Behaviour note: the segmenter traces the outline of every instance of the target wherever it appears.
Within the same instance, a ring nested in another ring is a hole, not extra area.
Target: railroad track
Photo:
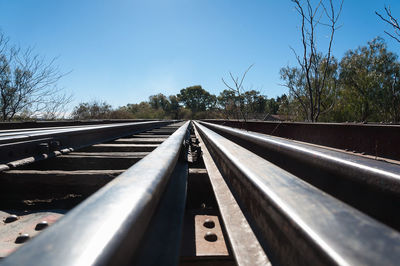
[[[400,220],[399,215],[400,165],[393,161],[389,162],[332,148],[232,128],[202,121],[187,122],[167,121],[145,121],[137,122],[10,130],[0,132],[0,170],[0,215],[3,222],[0,226],[0,256],[5,257],[0,263],[6,265],[200,265],[397,265],[400,260]]]

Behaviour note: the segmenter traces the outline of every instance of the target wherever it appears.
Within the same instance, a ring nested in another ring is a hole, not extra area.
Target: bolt
[[[210,241],[208,242],[213,242],[217,241],[218,238],[216,234],[211,232],[207,232],[205,236],[204,235],[205,240]]]
[[[16,215],[10,215],[3,221],[6,223],[10,223],[15,221],[18,220],[18,216]]]
[[[42,230],[48,226],[48,222],[46,221],[42,221],[36,225],[35,230],[39,231]]]
[[[29,234],[25,234],[27,233],[23,234],[22,234],[17,237],[15,241],[15,243],[19,244],[22,243],[26,242],[30,237]]]
[[[204,227],[209,228],[214,228],[215,226],[214,220],[213,222],[211,219],[206,219],[203,224]]]

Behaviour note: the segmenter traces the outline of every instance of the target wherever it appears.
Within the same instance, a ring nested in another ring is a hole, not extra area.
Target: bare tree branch
[[[381,21],[382,20],[391,26],[394,30],[394,34],[388,33],[390,32],[384,31],[384,32],[392,38],[396,40],[398,42],[400,42],[400,26],[397,20],[392,14],[390,8],[385,6],[386,7],[384,7],[387,18],[382,15],[376,11],[375,12],[376,15],[380,17]]]
[[[332,58],[332,47],[335,33],[337,29],[337,22],[343,9],[343,0],[341,0],[338,10],[336,10],[333,0],[329,0],[328,5],[322,0],[317,1],[314,6],[310,0],[290,0],[294,3],[295,8],[301,19],[301,39],[303,56],[301,57],[292,49],[295,55],[297,61],[304,76],[304,90],[301,94],[292,87],[290,91],[303,107],[304,101],[302,97],[307,99],[307,103],[306,119],[313,122],[318,120],[321,110],[322,96],[326,94],[326,85]],[[330,30],[329,43],[327,48],[326,55],[319,52],[316,39],[317,33],[317,29],[319,25],[328,27]],[[283,76],[287,78],[294,78],[289,75]],[[322,21],[324,18],[328,22]],[[321,64],[324,66],[321,70]]]
[[[244,93],[243,83],[247,74],[253,66],[255,64],[251,64],[245,71],[242,75],[241,77],[237,76],[236,77],[231,73],[233,72],[229,72],[229,75],[233,83],[233,86],[228,84],[222,77],[222,81],[226,87],[237,95],[237,99],[238,105],[237,103],[238,116],[238,118],[240,113],[240,115],[245,122],[247,119],[246,113],[244,109],[244,104],[242,104],[243,99],[242,94],[243,93]],[[236,106],[236,102],[235,100],[235,104]]]

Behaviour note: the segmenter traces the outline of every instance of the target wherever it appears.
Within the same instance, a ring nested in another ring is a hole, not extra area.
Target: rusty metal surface
[[[112,265],[120,265],[132,260],[140,246],[142,238],[162,196],[177,162],[180,157],[183,144],[188,135],[189,122],[186,122],[154,151],[72,210],[58,222],[5,259],[1,264],[8,265],[87,265],[93,264]]]
[[[351,123],[312,123],[290,122],[263,122],[247,121],[247,122],[228,120],[204,120],[204,121],[247,130],[277,136],[307,142],[342,149],[359,152],[363,152],[370,155],[397,160],[400,160],[400,125],[359,124]]]
[[[195,232],[196,252],[196,256],[228,256],[229,254],[225,242],[221,227],[219,221],[218,216],[214,215],[194,215],[195,223]]]
[[[273,136],[231,128],[219,125],[200,122],[208,127],[273,163],[323,190],[400,231],[400,216],[394,215],[400,208],[400,166],[381,161],[333,150],[322,147],[285,139]]]
[[[10,212],[0,211],[0,258],[4,258],[21,246],[25,242],[18,243],[17,238],[25,234],[29,235],[28,236],[27,241],[46,229],[46,227],[51,225],[64,215],[63,212],[65,212],[60,210],[58,211],[49,211],[27,212]],[[17,219],[8,221],[7,218],[11,216],[17,217],[15,218]]]
[[[234,194],[256,228],[257,234],[265,240],[268,245],[267,254],[279,263],[287,265],[299,264],[306,265],[397,265],[400,260],[400,234],[392,229],[382,224],[314,187],[238,145],[205,127],[197,123],[196,126],[199,130],[204,141],[230,185],[234,190]]]
[[[257,239],[253,231],[247,221],[243,213],[225,181],[213,160],[205,144],[196,130],[196,136],[200,141],[200,146],[202,150],[203,158],[214,192],[229,239],[231,246],[237,265],[241,266],[266,265],[271,265],[269,260]]]

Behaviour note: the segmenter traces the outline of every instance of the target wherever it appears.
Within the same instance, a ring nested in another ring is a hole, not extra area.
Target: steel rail
[[[274,262],[287,265],[396,265],[400,259],[400,234],[392,229],[334,198],[255,154],[200,124],[195,122],[196,126],[223,175],[232,189],[236,198],[257,232],[260,241],[263,245],[269,258]]]
[[[28,139],[36,138],[46,136],[50,134],[55,135],[62,134],[66,134],[76,132],[82,132],[112,128],[121,128],[132,125],[149,124],[158,124],[167,121],[152,121],[148,122],[144,122],[122,123],[106,124],[92,125],[76,126],[56,127],[39,128],[18,130],[6,130],[0,131],[0,143],[8,143],[12,141],[22,141]]]
[[[199,133],[195,130],[196,137],[199,138],[202,155],[214,193],[224,223],[225,229],[229,237],[228,238],[237,266],[249,266],[258,265],[271,266],[271,263],[265,253],[258,241],[239,206],[227,185],[211,156]]]
[[[0,155],[0,170],[7,170],[11,167],[33,161],[43,159],[72,151],[76,149],[89,146],[94,144],[111,140],[132,134],[148,130],[175,122],[176,121],[155,121],[127,123],[121,123],[94,125],[55,128],[37,129],[29,129],[17,132],[8,132],[0,131],[0,148],[2,152]],[[28,160],[25,158],[31,158]]]
[[[29,128],[17,129],[8,129],[0,130],[0,136],[5,137],[15,136],[20,135],[29,135],[29,133],[42,132],[43,132],[47,130],[54,130],[54,131],[62,129],[72,129],[85,128],[96,127],[102,124],[95,125],[97,124],[90,124],[88,125],[76,125],[64,126],[44,127]],[[120,124],[122,123],[117,123]]]
[[[318,123],[296,122],[251,121],[225,120],[202,120],[204,121],[247,130],[311,143],[326,146],[367,154],[395,160],[400,160],[400,149],[393,149],[400,146],[400,125],[348,123]]]
[[[181,155],[183,145],[188,136],[188,121],[167,139],[155,150],[68,213],[68,214],[48,229],[23,246],[0,263],[4,265],[125,265],[137,260],[137,251],[141,249],[141,242],[145,234],[153,231],[148,226],[157,208],[159,202],[165,191],[170,179],[175,180],[171,176],[174,172]],[[187,176],[187,166],[185,172],[179,174]],[[179,236],[174,245],[179,245]],[[178,253],[168,255],[177,257]],[[185,183],[187,179],[182,179],[181,183]],[[153,254],[154,258],[158,254]]]
[[[241,130],[215,124],[200,122],[200,123],[234,141],[255,153],[325,191],[395,228],[400,230],[400,217],[392,214],[400,210],[400,165],[392,164],[355,155],[315,146],[310,144],[297,142],[273,136]]]

